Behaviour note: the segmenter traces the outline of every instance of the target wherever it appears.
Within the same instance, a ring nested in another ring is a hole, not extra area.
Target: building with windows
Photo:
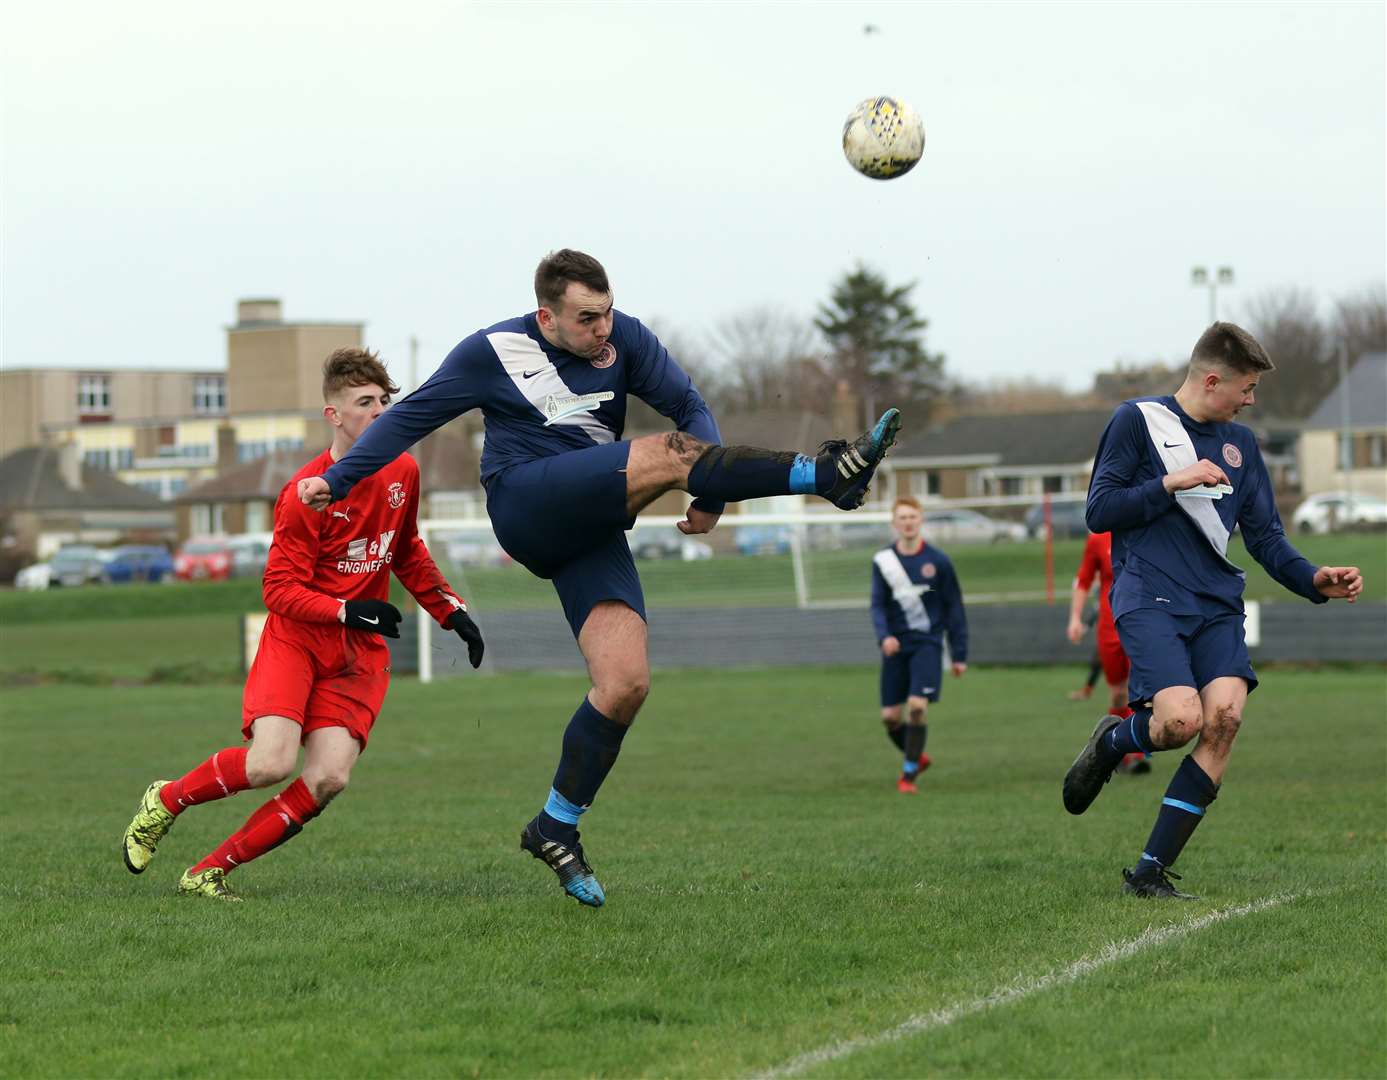
[[[1304,424],[1298,447],[1299,474],[1303,493],[1310,495],[1343,489],[1387,500],[1387,352],[1364,354],[1348,371],[1345,380],[1337,385]]]
[[[321,364],[331,350],[362,345],[362,322],[284,321],[278,299],[249,299],[238,303],[236,323],[227,327],[227,358],[225,370],[190,371],[109,369],[19,369],[0,372],[0,456],[24,446],[74,444],[79,459],[88,466],[109,471],[121,481],[168,501],[228,467],[281,451],[296,451],[315,438],[321,419]]]

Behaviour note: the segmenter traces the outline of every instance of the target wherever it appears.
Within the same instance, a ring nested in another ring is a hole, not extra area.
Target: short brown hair
[[[560,304],[568,285],[576,281],[595,292],[605,294],[611,291],[605,269],[596,259],[582,252],[564,248],[550,253],[541,260],[536,270],[534,285],[538,306],[554,308]]]
[[[1191,366],[1207,369],[1217,366],[1241,375],[1274,371],[1274,365],[1264,348],[1251,333],[1234,324],[1220,321],[1212,324],[1201,336],[1194,347],[1190,361]]]
[[[918,511],[922,511],[922,505],[919,500],[912,496],[905,495],[897,497],[892,507],[892,514],[898,508],[903,505],[913,508]]]
[[[399,387],[392,382],[384,364],[376,353],[362,348],[337,348],[323,364],[323,394],[325,402],[345,388],[370,385],[379,386],[392,396],[399,393]]]

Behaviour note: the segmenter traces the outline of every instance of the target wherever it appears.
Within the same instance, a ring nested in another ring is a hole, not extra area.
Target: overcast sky
[[[228,5],[71,3],[8,5],[3,28],[3,365],[221,367],[237,297],[282,296],[287,318],[366,321],[368,341],[405,377],[409,335],[419,336],[425,374],[462,335],[533,307],[532,267],[552,247],[581,247],[606,263],[620,309],[692,337],[748,307],[773,304],[809,317],[836,277],[861,260],[896,282],[914,281],[931,348],[962,378],[1063,377],[1076,389],[1113,360],[1183,357],[1207,319],[1208,294],[1189,285],[1192,264],[1232,265],[1238,285],[1220,293],[1221,315],[1236,318],[1257,291],[1295,283],[1328,299],[1383,280],[1387,251],[1387,97],[1383,3],[1093,4],[464,4],[405,0],[369,6],[279,0]],[[840,154],[841,122],[858,100],[881,93],[911,102],[927,127],[926,157],[911,175],[884,183],[855,175]]]

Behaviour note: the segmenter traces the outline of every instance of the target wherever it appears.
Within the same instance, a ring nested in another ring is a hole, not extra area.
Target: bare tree
[[[1381,282],[1361,289],[1358,293],[1339,299],[1336,303],[1333,331],[1337,344],[1347,349],[1347,356],[1350,364],[1366,352],[1387,351],[1387,289]]]
[[[1257,391],[1259,413],[1264,416],[1306,417],[1315,409],[1335,383],[1333,334],[1319,312],[1319,305],[1309,289],[1294,286],[1266,291],[1253,298],[1246,308],[1248,327],[1265,347],[1277,369],[1263,379]]]
[[[1062,380],[1037,377],[996,378],[980,384],[964,384],[954,389],[950,402],[952,415],[996,415],[1062,411],[1066,409],[1082,409],[1092,407],[1093,403],[1090,393],[1074,394],[1065,389]]]
[[[814,359],[819,343],[813,325],[806,320],[780,308],[758,307],[744,310],[719,322],[712,335],[713,348],[720,361],[724,388],[737,400],[728,403],[728,411],[750,411],[781,408],[799,410],[809,406],[816,400],[816,369]]]

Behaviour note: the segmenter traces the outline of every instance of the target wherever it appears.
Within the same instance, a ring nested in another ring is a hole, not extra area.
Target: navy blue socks
[[[908,724],[905,729],[904,750],[904,772],[908,775],[913,775],[918,769],[919,759],[924,751],[927,735],[927,727],[923,724]]]
[[[1195,761],[1192,756],[1186,756],[1173,776],[1163,799],[1156,822],[1137,868],[1153,863],[1162,867],[1171,867],[1204,815],[1207,808],[1217,797],[1218,787]]]
[[[709,447],[690,468],[687,491],[696,497],[722,501],[736,501],[785,494],[814,494],[831,486],[833,465],[826,456],[822,461],[807,455],[740,446],[728,447],[715,445]]]
[[[549,797],[539,816],[540,833],[548,839],[569,845],[576,841],[578,818],[587,810],[618,756],[622,741],[628,729],[600,713],[586,697],[570,721],[563,738],[562,752]]]
[[[905,725],[898,722],[895,726],[885,725],[885,729],[887,736],[896,747],[903,753],[905,749]]]
[[[1156,750],[1149,736],[1149,724],[1152,714],[1151,708],[1143,708],[1134,711],[1131,716],[1123,720],[1107,737],[1108,749],[1118,758],[1130,753],[1138,752],[1150,754]]]

